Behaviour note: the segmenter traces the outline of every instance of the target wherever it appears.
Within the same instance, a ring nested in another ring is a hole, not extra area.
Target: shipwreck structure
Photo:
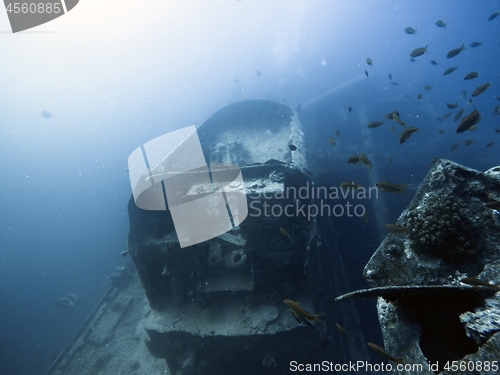
[[[176,218],[168,210],[139,208],[132,197],[129,203],[130,228],[127,252],[134,263],[118,271],[109,290],[87,320],[75,338],[49,369],[48,375],[75,373],[90,374],[124,373],[131,374],[169,373],[178,375],[234,373],[241,374],[281,374],[290,370],[290,363],[320,363],[325,360],[335,363],[368,359],[366,348],[356,344],[335,329],[336,321],[357,338],[363,337],[353,303],[334,304],[334,297],[345,291],[347,277],[328,221],[315,220],[295,210],[315,202],[306,192],[312,184],[307,162],[307,147],[298,113],[285,105],[263,100],[252,100],[233,104],[218,111],[196,129],[207,167],[188,171],[187,175],[212,173],[210,187],[193,184],[169,185],[158,177],[179,161],[171,153],[149,168],[150,173],[136,178],[161,199],[165,193],[165,206],[169,205],[169,193],[180,197],[175,204],[192,203],[224,189],[223,185],[243,188],[247,201],[246,216],[234,210],[230,198],[221,210],[207,207],[199,214],[215,222],[229,214],[232,226],[225,232],[189,246],[183,246],[189,239],[190,233],[179,233]],[[285,299],[300,301],[303,308],[313,313],[326,313],[325,323],[310,327],[298,322],[283,303]],[[236,165],[242,178],[236,182],[224,181],[219,185],[215,173],[220,165]],[[183,147],[181,141],[174,151]]]
[[[393,374],[414,374],[418,368],[418,373],[429,374],[441,373],[486,374],[498,370],[498,360],[500,352],[500,300],[498,296],[500,280],[500,238],[499,234],[500,212],[488,203],[500,200],[500,166],[483,173],[440,158],[435,164],[419,188],[408,208],[403,211],[396,224],[407,229],[387,235],[364,269],[364,276],[372,288],[351,293],[338,297],[337,302],[353,296],[378,297],[377,308],[386,351],[396,358],[404,358],[408,366],[396,371],[395,364]]]

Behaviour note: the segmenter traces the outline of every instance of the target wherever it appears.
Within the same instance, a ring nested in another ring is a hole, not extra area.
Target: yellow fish
[[[410,184],[400,184],[402,185],[395,184],[385,181],[379,181],[379,182],[375,184],[379,189],[385,192],[394,193],[402,193],[407,194],[406,190],[409,185]]]
[[[352,341],[354,341],[354,339],[348,334],[347,333],[344,328],[337,323],[336,322],[336,326],[338,330],[338,331],[347,337]]]
[[[392,233],[399,233],[406,232],[411,233],[411,227],[406,226],[406,227],[401,226],[389,223],[384,225],[389,232]]]
[[[281,228],[280,227],[280,231],[283,236],[287,237],[290,241],[291,243],[292,241],[291,237],[285,229]]]
[[[326,324],[320,320],[320,317],[326,316],[326,314],[322,313],[314,315],[310,313],[303,309],[299,302],[295,302],[287,299],[282,302],[289,308],[289,309],[295,318],[298,322],[303,324],[310,325],[310,321],[314,321],[321,324]]]
[[[399,363],[401,364],[405,362],[404,358],[401,357],[397,358],[391,355],[384,350],[384,349],[377,345],[370,342],[368,344],[369,347],[380,355],[394,362]]]
[[[344,182],[339,185],[339,186],[344,189],[350,189],[348,188],[358,189],[362,188],[362,185],[354,183],[355,182]]]

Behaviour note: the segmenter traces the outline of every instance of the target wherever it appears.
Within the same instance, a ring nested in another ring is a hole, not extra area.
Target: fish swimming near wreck
[[[401,226],[389,223],[384,225],[387,230],[391,233],[402,233],[404,232],[411,233],[411,227],[407,226]]]
[[[351,189],[349,188],[357,189],[361,189],[362,187],[362,185],[361,184],[357,184],[353,182],[344,182],[339,185],[341,189]]]
[[[352,155],[354,156],[349,157],[348,162],[350,164],[357,164],[360,160],[359,155]]]
[[[494,200],[487,203],[486,202],[486,207],[496,210],[500,210],[500,201]]]
[[[415,29],[411,27],[408,27],[404,29],[404,31],[405,33],[410,35],[412,34],[417,35],[417,29]]]
[[[345,330],[342,326],[337,323],[336,324],[337,330],[342,334],[349,338],[350,340],[354,342],[354,340]]]
[[[468,73],[464,78],[464,80],[469,80],[473,79],[478,78],[478,73],[476,72],[470,72],[472,73]]]
[[[385,351],[384,349],[377,345],[370,342],[367,345],[378,354],[387,359],[397,363],[402,364],[405,362],[405,359],[401,357],[396,358]]]
[[[467,277],[460,280],[463,283],[476,287],[487,287],[492,288],[496,290],[500,290],[500,286],[499,285],[491,284],[490,282],[479,279],[475,277]]]
[[[402,131],[402,132],[400,135],[400,144],[402,144],[406,142],[411,136],[413,134],[416,132],[417,132],[421,129],[414,127],[409,127]]]
[[[291,243],[292,241],[291,237],[288,233],[284,228],[280,228],[280,233],[284,236],[290,240]]]
[[[365,154],[364,152],[363,152],[359,154],[359,161],[361,161],[363,165],[365,165],[371,172],[372,168],[372,164],[371,162]]]
[[[470,129],[475,125],[480,122],[481,118],[479,111],[475,108],[474,107],[474,111],[463,119],[456,129],[456,133],[462,133]]]
[[[471,96],[474,97],[475,97],[481,94],[488,89],[491,84],[488,81],[487,83],[480,86],[476,88]]]
[[[392,193],[402,193],[407,194],[406,189],[411,185],[407,184],[400,184],[402,185],[395,184],[385,181],[380,181],[375,184],[380,190],[381,190],[385,192]]]
[[[457,66],[449,68],[442,74],[444,75],[448,75],[455,71],[457,68],[458,70],[458,64]]]
[[[53,116],[53,114],[45,110],[44,109],[41,113],[41,115],[42,117],[47,119]]]
[[[299,302],[295,302],[286,298],[283,302],[287,307],[298,322],[307,325],[311,325],[309,322],[314,321],[321,324],[326,324],[319,318],[326,317],[327,314],[321,313],[314,315],[310,313],[303,309]]]
[[[426,47],[422,47],[414,49],[410,54],[411,57],[417,57],[422,55],[426,53],[427,53],[427,49],[428,45],[424,46]]]
[[[445,23],[441,20],[439,20],[435,22],[435,24],[438,28],[439,27],[446,29],[446,23]]]
[[[466,49],[465,46],[465,44],[462,44],[462,46],[458,48],[452,49],[454,50],[449,51],[446,57],[449,58],[455,57],[456,56],[462,52],[462,51]]]

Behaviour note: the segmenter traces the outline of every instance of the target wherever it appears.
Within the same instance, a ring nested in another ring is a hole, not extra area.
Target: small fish
[[[352,113],[352,108],[350,105],[348,108],[348,112],[351,113]]]
[[[473,139],[468,139],[470,140],[466,140],[464,143],[465,146],[471,145],[473,143]]]
[[[493,110],[493,115],[500,115],[500,105],[496,106],[498,107],[495,107],[494,112]]]
[[[329,143],[333,146],[335,147],[336,146],[336,142],[334,138],[330,137],[329,139]]]
[[[413,34],[417,35],[417,29],[415,29],[411,27],[408,27],[404,29],[404,32],[407,34]]]
[[[438,130],[439,134],[444,134],[444,130],[440,129]]]
[[[406,94],[404,94],[403,97],[404,99],[408,99],[412,100],[413,99],[410,95]]]
[[[261,74],[259,70],[256,70],[256,73],[258,77],[261,77]]]
[[[356,164],[360,161],[359,156],[360,155],[354,155],[350,157],[349,156],[348,163],[351,164]]]
[[[453,113],[449,112],[447,113],[442,117],[443,119],[444,120],[448,118],[448,117]]]
[[[41,115],[42,117],[47,119],[53,116],[53,114],[45,110],[44,109],[41,113]]]
[[[355,182],[344,182],[339,185],[342,188],[347,190],[351,188],[355,189],[359,189],[362,188],[362,185],[354,183]]]
[[[393,79],[391,78],[393,78],[391,73],[388,74],[388,79],[391,80]]]
[[[336,131],[334,131],[337,136],[341,136],[340,131],[336,129],[334,130]]]
[[[446,104],[446,105],[449,109],[453,109],[458,107],[458,102],[457,102],[453,104],[449,103]]]
[[[411,135],[419,131],[419,128],[413,127],[407,127],[400,135],[400,144],[402,144],[406,142],[411,136]]]
[[[455,57],[456,56],[462,52],[462,51],[466,49],[464,44],[462,44],[462,46],[458,48],[452,49],[454,50],[449,51],[446,57],[449,58]]]
[[[383,123],[383,121],[374,121],[370,122],[367,126],[369,128],[375,128],[382,125]]]
[[[499,14],[500,16],[500,12],[496,12],[489,16],[487,20],[490,21],[491,21],[497,17]]]
[[[364,215],[363,216],[363,220],[364,224],[369,224],[370,220],[370,217],[369,212],[371,211],[366,211]]]
[[[480,122],[481,118],[479,111],[475,108],[474,107],[474,111],[463,119],[456,129],[456,133],[462,133],[468,130],[478,123]]]
[[[495,129],[495,133],[500,133],[500,129]]]
[[[366,60],[367,64],[371,66],[373,66],[373,63],[371,59],[367,57]]]
[[[363,164],[364,165],[371,171],[372,169],[372,164],[371,162],[364,153],[363,151],[360,155],[359,153],[359,159]]]
[[[486,148],[490,148],[495,142],[496,141],[493,141],[489,142],[486,146]]]
[[[386,181],[379,181],[379,182],[375,184],[379,189],[385,192],[392,193],[402,193],[407,194],[406,189],[411,185],[407,184],[404,184],[400,185],[391,183]]]
[[[395,129],[393,125],[391,125],[389,129],[394,135],[395,133]]]
[[[423,96],[420,92],[417,96],[417,100],[418,98],[419,100],[423,98]]]
[[[404,127],[406,126],[406,122],[403,122],[400,118],[398,113],[397,112],[392,114],[392,119],[394,120],[399,124]]]
[[[500,286],[498,285],[491,284],[491,283],[487,281],[481,280],[475,277],[467,277],[460,280],[461,282],[475,287],[479,287],[481,286],[486,287],[493,288],[497,290],[500,290]]]
[[[435,60],[431,60],[430,63],[433,65],[438,65],[438,64]]]
[[[310,321],[314,321],[321,324],[325,324],[320,318],[327,315],[323,313],[313,315],[310,313],[303,309],[299,302],[295,302],[291,300],[287,299],[282,302],[288,307],[297,322],[302,323],[310,326]]]
[[[412,57],[408,60],[411,62],[415,62],[417,60],[413,57]]]
[[[365,70],[365,74],[368,79],[369,76],[368,71]]]
[[[397,363],[402,364],[405,362],[405,359],[401,357],[396,358],[385,351],[384,349],[377,345],[370,342],[369,341],[368,345],[370,348],[383,357]]]
[[[469,80],[473,79],[478,78],[478,73],[476,72],[470,72],[472,73],[468,73],[464,78],[464,80]]]
[[[352,341],[354,341],[354,339],[348,334],[347,333],[344,328],[337,323],[336,322],[336,326],[339,332],[347,337]]]
[[[462,90],[461,94],[460,95],[461,98],[465,98],[465,97],[467,94],[465,90]]]
[[[394,120],[393,117],[394,114],[397,114],[395,115],[400,116],[400,115],[398,111],[394,111],[392,112],[391,112],[387,114],[386,115],[385,113],[384,120],[387,119]]]
[[[426,53],[427,53],[427,49],[428,45],[424,46],[426,47],[422,47],[414,49],[410,54],[411,57],[417,57],[422,55]]]
[[[461,110],[460,108],[460,111],[456,113],[454,117],[454,121],[457,122],[462,116],[464,112],[464,111],[463,107]]]
[[[234,82],[239,83],[239,80],[237,79],[235,79]]]
[[[455,71],[458,67],[458,64],[457,66],[449,68],[442,74],[444,75],[448,75]]]
[[[411,227],[405,226],[405,227],[389,223],[384,225],[387,230],[391,233],[402,233],[404,232],[411,233]]]
[[[392,158],[390,157],[388,157],[388,164],[391,164],[392,162]]]
[[[395,82],[391,82],[391,85],[396,86],[401,86],[399,83],[394,81]]]
[[[435,22],[435,24],[438,28],[439,27],[446,29],[446,23],[445,23],[441,20],[439,20]]]
[[[297,147],[295,145],[291,144],[289,144],[289,147],[291,151],[296,151],[297,149]]]
[[[472,42],[471,44],[470,42],[470,47],[474,48],[475,47],[481,46],[483,43],[484,42]]]
[[[451,148],[451,152],[455,151],[458,147],[459,145],[459,143],[455,143]]]
[[[283,228],[280,228],[280,230],[281,234],[290,240],[291,243],[292,241],[292,240],[290,236],[287,231]]]
[[[489,88],[490,84],[488,81],[487,83],[480,86],[476,88],[471,96],[474,97],[475,97],[481,94]]]
[[[500,202],[496,200],[494,200],[487,203],[486,202],[486,207],[496,210],[500,210]]]
[[[424,89],[428,91],[433,89],[433,86],[427,85],[426,86],[425,84]]]

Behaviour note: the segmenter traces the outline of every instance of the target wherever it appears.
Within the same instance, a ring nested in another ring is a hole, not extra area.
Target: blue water
[[[360,109],[368,121],[380,120],[383,114],[398,109],[403,120],[421,129],[403,146],[387,128],[393,124],[399,134],[399,125],[393,122],[371,131],[375,152],[370,156],[379,166],[379,175],[418,186],[434,157],[445,157],[482,171],[499,163],[500,135],[493,130],[500,127],[500,117],[492,114],[500,95],[499,51],[500,18],[487,22],[489,15],[500,10],[498,1],[391,1],[200,1],[132,3],[113,0],[106,2],[83,1],[67,15],[25,33],[12,35],[6,14],[0,11],[0,48],[2,55],[0,78],[0,154],[2,177],[0,230],[0,374],[43,374],[53,359],[69,341],[107,287],[106,277],[127,260],[119,255],[126,247],[128,224],[126,206],[131,193],[127,171],[127,157],[137,146],[169,131],[201,122],[219,109],[236,101],[248,99],[270,99],[295,107],[360,76],[335,102],[317,109],[315,137],[327,141],[335,127],[343,133],[336,146],[339,153],[362,150]],[[434,118],[449,112],[444,104],[458,101],[468,114],[473,108],[465,105],[475,87],[488,81],[492,87],[472,101],[482,116],[478,131],[456,135],[453,115],[442,123]],[[354,244],[340,233],[339,242],[351,245],[342,256],[357,275],[378,245],[376,233]],[[71,292],[79,295],[78,307],[68,315],[55,309],[53,301]],[[323,173],[335,173],[336,163],[344,167],[347,161],[329,153],[333,164],[318,158]],[[412,196],[390,201],[390,218],[395,221]],[[478,48],[469,48],[450,60],[445,57],[449,50],[478,40],[485,43]],[[428,53],[409,62],[411,50],[428,45]],[[471,71],[479,72],[479,79],[464,82],[463,77]],[[353,168],[353,175],[366,180],[366,170]],[[355,229],[361,234],[375,230],[371,224]],[[418,29],[417,35],[407,35],[402,31],[409,26]],[[434,26],[439,18],[447,22],[447,30]],[[443,72],[455,64],[460,68],[446,77]],[[353,276],[353,285],[363,287],[361,277]],[[465,139],[475,138],[472,145],[464,146]],[[48,111],[54,115],[45,119],[40,112]],[[454,143],[461,143],[455,152],[449,151]],[[432,91],[424,91],[423,85],[433,85]],[[417,162],[422,160],[430,161],[425,168]],[[373,59],[373,67],[366,64],[366,57]],[[491,148],[484,147],[491,140],[497,141]],[[387,164],[387,157],[392,156],[394,166]],[[462,90],[468,91],[466,98],[459,98]],[[339,219],[339,227],[351,225]]]

